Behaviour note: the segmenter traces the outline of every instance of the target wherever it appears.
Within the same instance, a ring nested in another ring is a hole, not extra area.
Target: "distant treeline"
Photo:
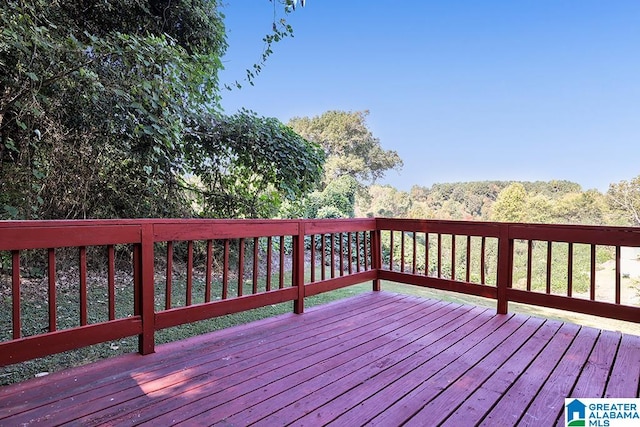
[[[433,184],[431,187],[413,186],[409,192],[400,191],[391,186],[372,185],[365,194],[357,199],[356,216],[373,216],[465,220],[551,223],[565,223],[607,225],[630,225],[627,214],[612,203],[611,197],[596,190],[583,191],[579,184],[564,180],[553,180],[549,181],[481,181]]]

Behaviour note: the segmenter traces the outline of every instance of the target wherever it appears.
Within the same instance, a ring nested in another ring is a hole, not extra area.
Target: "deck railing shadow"
[[[336,220],[115,220],[0,222],[0,285],[3,299],[0,314],[0,366],[136,335],[140,354],[153,353],[157,330],[283,302],[292,302],[294,313],[303,313],[306,297],[369,281],[373,290],[380,290],[382,280],[464,293],[495,299],[497,313],[507,313],[509,302],[525,303],[634,322],[640,322],[638,298],[625,283],[634,278],[627,277],[620,262],[623,248],[640,248],[640,228],[367,218]],[[595,272],[602,258],[610,255],[615,266],[610,291],[603,293]],[[65,304],[74,306],[74,316],[62,316],[60,306]],[[577,266],[589,265],[586,273]]]

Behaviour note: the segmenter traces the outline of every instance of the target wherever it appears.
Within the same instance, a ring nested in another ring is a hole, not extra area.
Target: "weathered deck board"
[[[573,397],[603,397],[608,378],[617,352],[611,350],[617,348],[620,338],[620,334],[612,331],[603,331],[599,336],[596,343],[591,352],[586,363],[583,368],[573,390]]]
[[[178,423],[186,425],[386,425],[514,425],[519,424],[553,425],[563,417],[564,397],[638,397],[640,369],[640,337],[610,332],[522,315],[494,315],[494,310],[380,292],[367,294],[308,310],[304,315],[288,314],[157,347],[157,353],[148,356],[126,355],[18,384],[0,388],[0,425],[17,425],[33,423],[99,425],[166,425]]]
[[[525,424],[545,426],[551,426],[560,418],[564,408],[564,402],[557,399],[557,396],[569,396],[584,362],[593,348],[598,335],[598,330],[589,328],[581,328],[576,335],[566,353],[561,358],[551,373],[535,396],[522,419]]]
[[[609,379],[604,397],[617,397],[621,395],[637,394],[639,389],[638,383],[640,378],[640,337],[633,335],[624,335],[619,346],[614,365]]]

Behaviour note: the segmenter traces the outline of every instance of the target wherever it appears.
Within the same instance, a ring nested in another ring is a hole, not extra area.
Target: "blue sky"
[[[434,183],[485,180],[540,180],[565,179],[579,183],[585,190],[593,188],[606,192],[609,184],[640,176],[640,0],[533,0],[477,1],[307,0],[305,8],[299,8],[286,18],[293,25],[295,36],[278,43],[254,86],[223,93],[222,105],[228,115],[243,107],[286,122],[293,116],[316,116],[328,110],[369,111],[368,125],[384,148],[396,150],[405,163],[401,172],[389,171],[382,182],[407,191],[413,185],[430,186]],[[229,49],[223,60],[226,70],[220,75],[223,83],[244,78],[244,71],[259,59],[263,46],[262,37],[269,31],[273,18],[273,4],[267,0],[230,0],[221,10],[226,15]]]

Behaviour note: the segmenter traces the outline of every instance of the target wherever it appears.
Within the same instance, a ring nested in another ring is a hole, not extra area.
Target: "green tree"
[[[79,2],[5,0],[0,6],[0,218],[68,218],[136,216],[180,216],[193,214],[182,177],[204,171],[196,151],[205,149],[222,127],[234,124],[233,119],[221,120],[220,91],[217,77],[226,43],[223,19],[216,0],[90,0]],[[273,123],[268,123],[269,136],[257,138],[255,133],[241,133],[248,140],[273,137],[272,141],[285,155],[315,156],[315,149],[295,135]],[[243,161],[266,165],[273,161],[272,150],[255,150],[248,156],[241,143],[230,139],[221,151],[230,157],[236,167],[230,174],[238,177],[238,164]],[[275,172],[262,168],[257,174],[263,177],[262,185],[269,180],[276,191],[290,192],[291,187],[279,172],[292,173],[290,179],[301,179],[299,170],[282,168]],[[285,21],[274,18],[274,33],[267,35],[263,62],[271,52],[271,45],[292,31]],[[288,0],[276,6],[287,12],[294,2]],[[255,119],[245,119],[255,129],[264,128]],[[260,70],[255,68],[248,76],[250,82]],[[256,215],[259,209],[251,206],[247,215]],[[301,178],[310,179],[317,175],[313,172]],[[302,189],[308,188],[306,181],[297,186]],[[228,184],[240,182],[229,179]]]
[[[526,208],[527,206],[527,193],[522,183],[513,183],[502,190],[499,194],[492,208],[491,218],[493,221],[508,222],[524,222],[527,214]]]
[[[355,216],[354,208],[358,184],[352,176],[344,175],[330,182],[325,188],[320,191],[316,191],[310,194],[305,203],[306,209],[302,215],[309,218],[351,218]]]
[[[301,136],[322,146],[326,155],[324,186],[340,176],[347,175],[352,176],[362,185],[368,185],[383,177],[387,170],[401,168],[402,161],[396,151],[383,149],[378,138],[376,138],[366,124],[367,111],[358,112],[328,111],[319,116],[311,117],[297,117],[290,120],[289,125]]]
[[[585,192],[573,193],[568,193],[556,201],[553,207],[553,213],[554,221],[560,223],[575,223],[598,225],[605,224],[608,213],[606,201],[604,196],[596,190],[589,190]]]
[[[547,197],[553,199],[561,198],[563,195],[571,193],[579,193],[583,191],[580,185],[576,183],[564,180],[552,180],[548,181],[522,182],[528,194],[542,194]]]
[[[373,185],[368,188],[368,198],[359,198],[357,208],[358,216],[369,217],[381,217],[404,218],[408,217],[412,204],[411,200],[408,193],[399,190],[389,185]]]
[[[612,209],[622,212],[626,217],[629,224],[640,226],[640,175],[628,181],[624,180],[610,185],[607,194],[609,203]]]
[[[488,219],[490,210],[500,191],[511,183],[503,181],[480,181],[476,182],[440,183],[432,185],[431,188],[415,186],[411,190],[411,197],[414,203],[424,203],[424,211],[431,212],[434,217],[439,218],[472,220],[477,219]]]
[[[306,201],[309,204],[304,215],[314,217],[353,217],[356,207],[356,198],[366,200],[357,204],[361,205],[369,199],[366,187],[382,177],[387,170],[401,167],[402,161],[395,151],[383,149],[378,138],[376,138],[366,124],[367,111],[360,112],[328,111],[319,116],[290,119],[289,125],[299,134],[322,147],[326,157],[324,168],[324,177],[321,189]],[[343,201],[351,201],[350,207],[343,206]],[[326,203],[326,209],[322,209],[317,203]]]
[[[181,151],[183,132],[198,115],[219,112],[217,72],[221,66],[220,58],[226,47],[223,22],[215,3],[207,0],[183,1],[128,1],[120,0],[73,2],[34,0],[28,2],[8,0],[0,8],[0,25],[2,33],[0,48],[0,172],[4,177],[13,176],[6,191],[11,195],[23,195],[22,200],[13,196],[8,204],[23,217],[80,217],[93,215],[92,207],[108,200],[89,200],[96,189],[123,188],[135,192],[130,196],[143,206],[159,194],[171,200],[165,206],[174,205],[173,176],[183,170]],[[122,178],[132,177],[136,181],[123,187]]]
[[[525,200],[524,214],[519,221],[533,223],[546,223],[555,222],[552,215],[554,203],[551,199],[543,194],[537,194],[526,197]]]
[[[305,140],[275,118],[262,118],[249,111],[242,111],[232,116],[214,119],[207,125],[202,125],[199,131],[190,134],[186,161],[199,180],[188,188],[196,196],[200,214],[209,217],[271,217],[275,215],[284,200],[293,201],[314,189],[315,185],[321,178],[324,153],[318,145]]]

